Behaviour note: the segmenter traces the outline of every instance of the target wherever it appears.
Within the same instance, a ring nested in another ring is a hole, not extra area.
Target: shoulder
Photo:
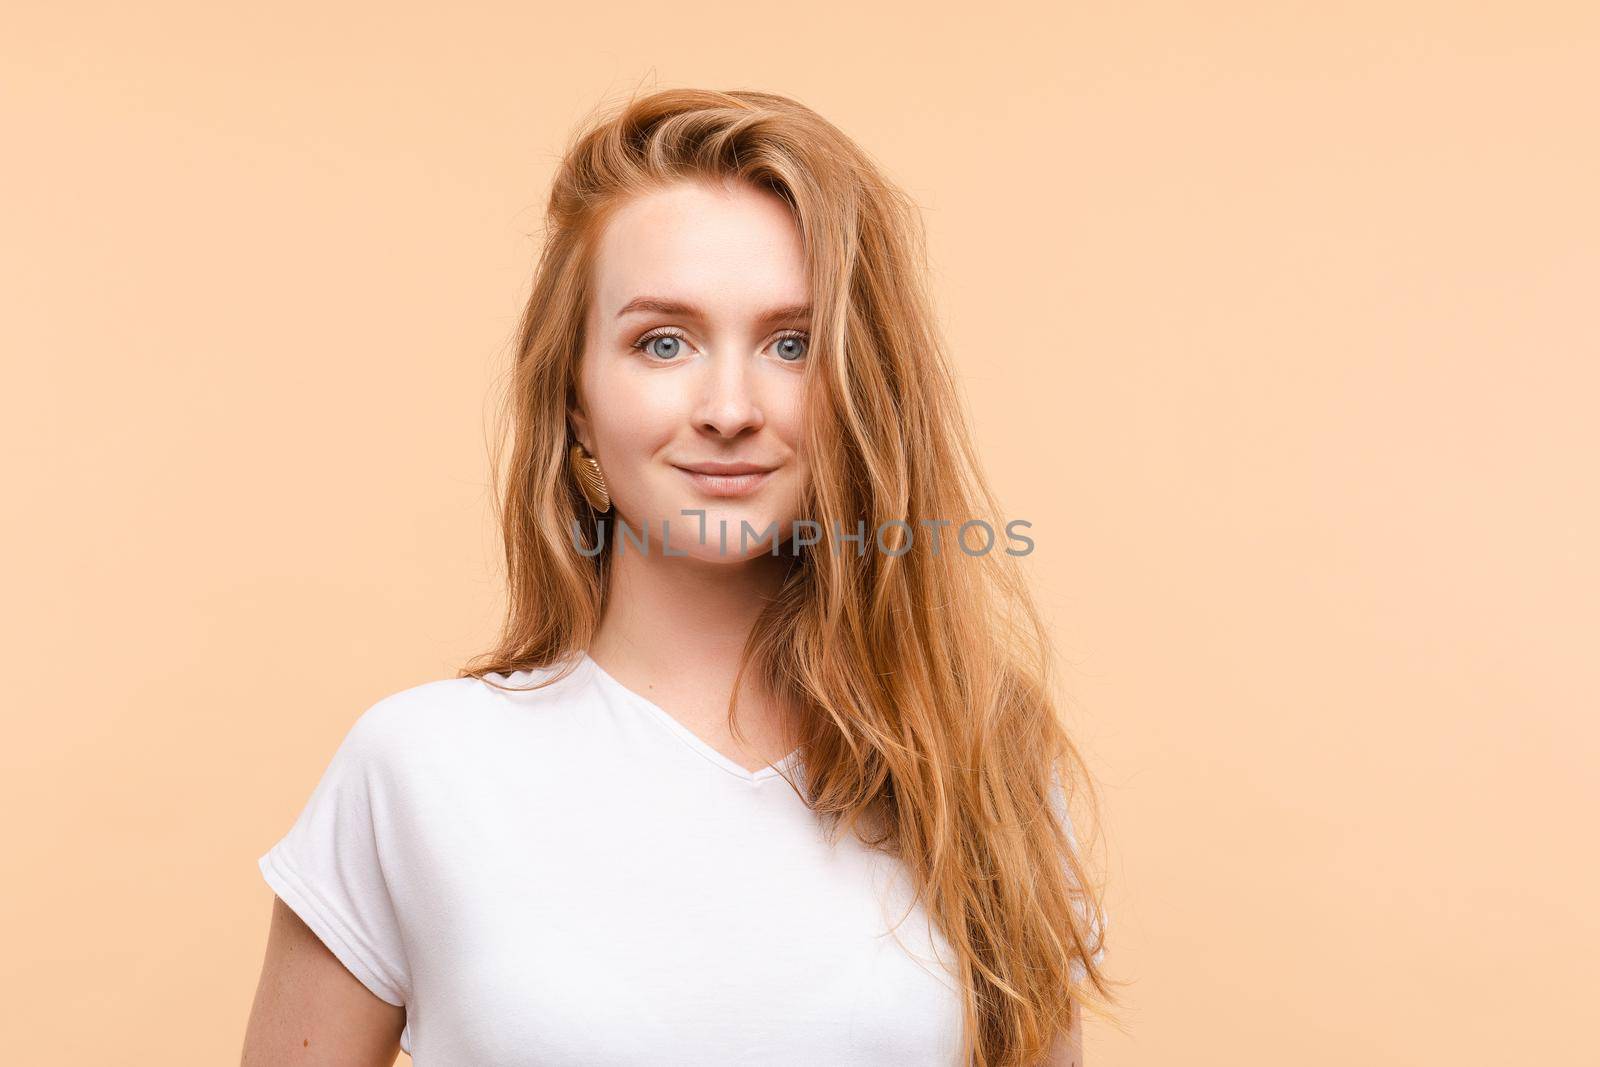
[[[370,768],[383,768],[406,762],[440,741],[481,710],[490,697],[485,684],[474,677],[431,680],[383,695],[360,712],[349,728],[340,748],[346,757]]]
[[[487,687],[484,681],[471,677],[431,680],[382,695],[364,711],[358,721],[374,732],[408,722],[428,720],[461,712],[484,698]]]
[[[536,689],[507,691],[499,686],[521,687],[535,680],[533,672],[518,671],[508,676],[491,673],[486,680],[471,676],[432,680],[386,694],[362,711],[349,729],[343,745],[364,765],[382,768],[414,768],[503,744],[530,706],[559,703],[572,686],[560,684]]]

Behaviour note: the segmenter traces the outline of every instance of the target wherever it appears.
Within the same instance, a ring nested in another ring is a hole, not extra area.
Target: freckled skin
[[[283,901],[274,896],[265,957],[241,1052],[240,1067],[267,1067],[292,1062],[314,1067],[391,1067],[400,1053],[399,1040],[405,1024],[405,1009],[382,1001],[362,984]],[[318,1051],[311,1053],[308,1033],[319,1034]],[[293,1054],[293,1038],[301,1036],[300,1055]]]
[[[1084,1061],[1082,1053],[1082,1044],[1081,1013],[1075,1001],[1071,1007],[1070,1024],[1067,1031],[1058,1035],[1045,1059],[1040,1062],[1039,1067],[1082,1067]]]

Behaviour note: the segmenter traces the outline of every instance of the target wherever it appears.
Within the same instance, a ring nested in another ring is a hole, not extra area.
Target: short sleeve
[[[290,830],[257,861],[265,881],[363,985],[385,1002],[401,1007],[410,1000],[411,982],[390,882],[385,874],[383,848],[387,792],[381,764],[384,748],[377,718],[382,703],[369,709],[351,726]]]
[[[1058,772],[1053,772],[1050,800],[1056,818],[1063,825],[1068,842],[1075,853],[1078,848],[1078,842]],[[1109,917],[1105,915],[1103,907],[1100,912],[1089,917],[1091,942],[1098,945],[1091,957],[1095,964],[1100,964],[1105,956],[1104,933],[1109,924]],[[1075,958],[1070,965],[1071,982],[1075,984],[1087,978],[1087,968],[1081,960]]]

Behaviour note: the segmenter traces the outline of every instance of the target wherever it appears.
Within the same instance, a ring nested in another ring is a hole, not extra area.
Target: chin
[[[738,553],[736,541],[725,554],[720,552],[715,542],[704,546],[694,543],[682,546],[674,545],[672,559],[690,559],[700,563],[725,566],[740,566],[764,558],[772,558],[770,544],[763,550],[758,550],[753,547],[745,554]]]
[[[762,532],[770,526],[777,526],[776,540],[781,545],[789,535],[789,519],[738,508],[718,507],[714,502],[687,501],[679,506],[684,511],[704,511],[704,519],[698,514],[675,513],[671,520],[671,546],[673,552],[712,562],[737,563],[772,553],[773,538],[762,538]],[[741,544],[741,533],[745,530],[744,523],[749,527]],[[653,532],[653,536],[660,536],[659,525]]]

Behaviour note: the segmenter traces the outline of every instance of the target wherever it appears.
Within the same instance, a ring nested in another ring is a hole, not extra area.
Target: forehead
[[[633,199],[614,213],[601,236],[594,265],[594,309],[607,321],[628,301],[642,295],[667,298],[707,307],[714,315],[759,314],[775,304],[804,304],[808,296],[802,239],[788,207],[777,195],[745,184],[725,186],[698,181],[686,181]]]

